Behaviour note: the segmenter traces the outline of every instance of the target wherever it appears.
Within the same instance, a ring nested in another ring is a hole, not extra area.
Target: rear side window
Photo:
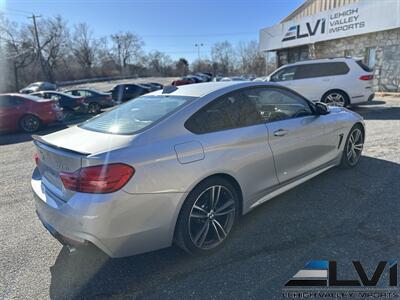
[[[3,96],[0,96],[0,107],[11,107],[19,105],[23,103],[23,99],[17,98],[19,97],[5,95],[1,95]]]
[[[213,132],[249,126],[264,123],[261,115],[257,108],[257,104],[254,98],[251,97],[246,90],[241,90],[230,93],[219,98],[206,105],[186,121],[185,126],[188,130],[196,134],[200,134]]]
[[[319,77],[332,76],[343,75],[349,73],[349,68],[345,62],[330,62],[328,63],[320,63],[306,64],[298,65],[296,71],[296,75],[295,73],[294,79],[303,79]]]
[[[356,62],[364,71],[369,72],[373,72],[373,70],[362,62],[361,60],[357,60]]]
[[[79,126],[88,130],[90,130],[107,133],[122,134],[132,134],[151,125],[176,110],[187,102],[195,98],[192,97],[174,96],[144,96],[128,102],[116,108],[91,119]]]

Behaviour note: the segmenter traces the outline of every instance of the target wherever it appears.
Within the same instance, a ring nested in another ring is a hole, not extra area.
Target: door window
[[[295,75],[296,69],[295,65],[290,67],[287,67],[280,70],[273,75],[272,74],[271,81],[275,82],[288,81],[293,80]]]
[[[250,98],[252,98],[257,105],[257,109],[265,122],[271,122],[294,118],[302,117],[312,115],[313,113],[309,104],[307,101],[287,90],[271,88],[259,88],[257,89],[253,89],[246,92]]]
[[[236,91],[223,96],[211,102],[197,112],[185,122],[185,127],[192,132],[198,134],[207,133],[236,128],[254,125],[264,123],[261,115],[257,108],[256,99],[250,97],[245,89],[240,91]]]
[[[50,99],[58,101],[61,99],[61,96],[56,94],[49,94],[48,100],[49,99]]]
[[[80,92],[79,90],[77,96],[85,97],[89,97],[92,96],[92,93],[88,91],[84,90],[80,90]]]

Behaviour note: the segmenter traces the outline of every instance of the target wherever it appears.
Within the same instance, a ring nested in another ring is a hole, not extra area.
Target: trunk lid
[[[79,169],[82,164],[82,160],[86,155],[83,153],[72,151],[54,146],[47,143],[41,137],[35,136],[34,141],[37,150],[37,154],[39,159],[38,168],[42,178],[42,187],[49,191],[60,199],[66,201],[75,193],[65,189],[59,175],[62,172],[73,172]]]
[[[76,126],[44,136],[33,136],[35,146],[37,150],[39,161],[38,168],[42,178],[43,187],[63,201],[67,201],[75,192],[65,189],[60,177],[60,172],[74,172],[80,168],[89,164],[90,156],[97,153],[101,153],[122,147],[132,140],[133,136],[123,136],[108,134],[85,130]],[[92,159],[97,160],[94,156]]]

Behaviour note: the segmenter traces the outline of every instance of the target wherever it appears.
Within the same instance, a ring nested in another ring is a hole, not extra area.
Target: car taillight
[[[109,164],[87,167],[82,168],[72,173],[62,172],[59,174],[65,188],[74,191],[86,193],[112,193],[122,188],[135,173],[135,169],[128,165],[120,163],[113,164]]]
[[[34,158],[36,166],[39,166],[40,160],[39,155],[40,154],[36,153],[34,154]]]
[[[362,75],[359,79],[364,81],[373,80],[374,76],[372,75]]]

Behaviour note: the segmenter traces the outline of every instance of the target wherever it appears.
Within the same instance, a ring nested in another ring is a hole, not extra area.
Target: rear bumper
[[[366,94],[362,96],[358,96],[354,97],[351,98],[351,104],[353,104],[364,103],[368,101],[372,101],[374,99],[375,95],[375,93],[371,91],[371,92]]]
[[[45,124],[50,124],[56,122],[60,120],[60,116],[62,116],[62,110],[54,111],[52,110],[43,115],[41,115],[41,119],[44,125]]]
[[[372,93],[368,98],[367,100],[368,102],[373,100],[375,97],[375,93]]]
[[[47,230],[62,243],[75,246],[83,245],[88,242],[93,244],[111,257],[122,257],[150,251],[170,246],[172,243],[175,225],[181,204],[186,195],[182,193],[140,194],[129,194],[121,190],[115,193],[98,195],[77,193],[66,202],[58,198],[43,185],[38,171],[36,168],[31,180],[37,215]]]

